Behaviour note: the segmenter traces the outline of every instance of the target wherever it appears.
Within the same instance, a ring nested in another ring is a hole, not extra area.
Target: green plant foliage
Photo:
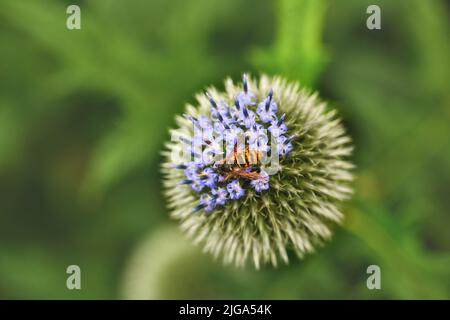
[[[276,74],[281,74],[289,79],[299,80],[301,85],[311,87],[315,84],[324,66],[327,59],[327,55],[322,40],[325,15],[328,4],[326,0],[281,0],[275,2],[276,19],[275,38],[271,47],[265,50],[260,49],[254,52],[254,61],[257,68]]]

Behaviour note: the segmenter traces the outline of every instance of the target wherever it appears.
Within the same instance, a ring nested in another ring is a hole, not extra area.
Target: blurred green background
[[[0,298],[69,298],[222,298],[309,299],[313,298],[362,299],[450,298],[450,184],[449,3],[444,1],[404,0],[390,1],[260,0],[86,1],[0,0]],[[346,219],[329,243],[301,261],[293,258],[287,267],[238,270],[215,261],[185,240],[169,217],[161,191],[160,154],[176,113],[182,112],[185,102],[193,102],[193,94],[211,83],[220,87],[226,75],[238,80],[243,72],[279,74],[316,90],[338,110],[355,143],[356,195],[345,207]],[[82,290],[66,289],[66,268],[73,263],[82,267]],[[371,3],[381,6],[382,30],[366,29],[367,8]],[[381,290],[366,289],[366,268],[373,263],[381,266]],[[78,4],[81,8],[81,30],[66,29],[67,5]]]

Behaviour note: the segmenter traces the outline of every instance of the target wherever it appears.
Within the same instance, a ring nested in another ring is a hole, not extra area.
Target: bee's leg
[[[258,180],[260,178],[260,174],[259,174],[255,172],[244,172],[246,173],[242,173],[242,176],[250,180]]]
[[[232,170],[231,172],[230,172],[225,176],[224,181],[226,181],[232,177],[233,177],[234,173]]]

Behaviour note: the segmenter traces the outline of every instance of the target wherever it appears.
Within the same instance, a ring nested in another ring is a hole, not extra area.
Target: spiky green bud
[[[331,236],[330,224],[341,222],[343,216],[338,205],[351,195],[352,164],[346,159],[352,152],[351,140],[347,135],[334,110],[328,110],[324,102],[295,83],[290,83],[279,77],[272,78],[264,75],[258,80],[244,78],[244,84],[235,85],[231,79],[225,80],[225,92],[220,92],[214,88],[209,88],[207,95],[197,94],[198,106],[187,105],[185,117],[177,116],[176,121],[178,128],[171,130],[172,137],[193,137],[195,126],[200,127],[200,119],[211,120],[211,108],[217,113],[217,102],[222,101],[226,105],[235,105],[245,111],[236,122],[251,129],[252,123],[247,123],[249,113],[255,115],[257,111],[260,119],[273,117],[273,125],[282,123],[288,127],[284,143],[292,144],[279,158],[277,169],[264,182],[264,187],[246,179],[255,179],[241,176],[243,191],[238,197],[231,194],[217,206],[217,190],[226,190],[224,179],[211,178],[205,173],[199,173],[201,181],[210,181],[208,186],[196,185],[179,169],[184,166],[174,162],[173,155],[180,151],[180,141],[176,139],[166,144],[165,159],[163,166],[165,192],[172,217],[181,223],[181,228],[197,242],[204,243],[204,250],[216,256],[222,255],[225,262],[242,266],[250,258],[256,267],[269,262],[276,266],[279,258],[288,263],[287,249],[291,249],[300,257]],[[248,171],[253,170],[253,174],[260,177],[266,170],[263,165],[249,166]],[[208,174],[218,176],[213,171],[218,168],[217,163],[209,168]],[[275,101],[273,114],[264,114]],[[235,166],[235,170],[242,170],[241,166]],[[261,110],[256,111],[259,101]],[[230,185],[241,180],[235,179]],[[226,121],[219,116],[221,123]]]

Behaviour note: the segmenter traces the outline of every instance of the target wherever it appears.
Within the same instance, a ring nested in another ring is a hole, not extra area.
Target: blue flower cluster
[[[287,155],[292,149],[292,137],[285,136],[288,128],[284,122],[285,116],[277,117],[278,106],[273,97],[273,93],[271,89],[266,97],[258,105],[255,96],[249,89],[245,74],[243,80],[243,91],[236,96],[231,106],[224,100],[216,101],[206,91],[205,94],[211,104],[210,117],[203,115],[196,117],[184,115],[192,121],[194,134],[192,138],[184,141],[192,160],[176,167],[183,170],[186,178],[179,183],[189,185],[192,189],[200,194],[200,201],[193,211],[204,210],[210,213],[217,205],[224,205],[227,201],[242,198],[245,193],[245,188],[252,187],[257,193],[269,189],[269,176],[264,170],[261,158],[269,152],[273,155],[274,151],[283,156]],[[269,144],[269,137],[268,132],[275,143]],[[250,154],[254,154],[253,161],[250,161]],[[276,150],[271,150],[271,145],[276,146]]]

